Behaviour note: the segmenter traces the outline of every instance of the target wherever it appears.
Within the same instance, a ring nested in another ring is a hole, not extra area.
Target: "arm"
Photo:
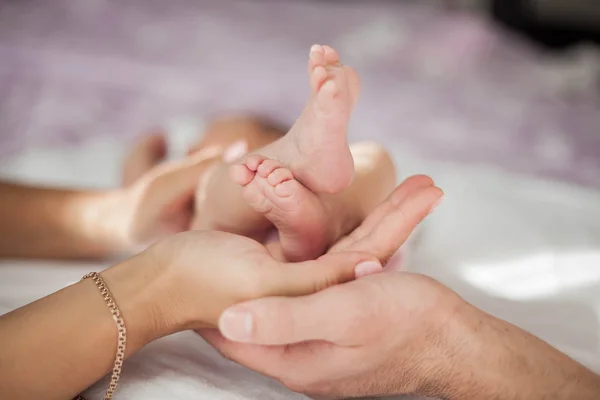
[[[228,340],[214,332],[206,331],[204,336],[230,359],[279,380],[295,392],[334,398],[404,395],[414,395],[452,400],[466,399],[539,400],[547,399],[566,400],[594,400],[600,398],[600,377],[541,340],[510,324],[490,316],[468,304],[454,293],[431,279],[420,275],[395,272],[374,275],[301,298],[275,298],[254,300],[225,311],[220,321],[220,330]],[[241,331],[244,326],[251,326],[251,330]],[[250,319],[252,324],[242,324]]]
[[[325,256],[319,260],[295,264],[284,264],[273,259],[262,245],[247,238],[220,232],[203,232],[195,231],[171,236],[136,256],[103,272],[102,276],[123,316],[127,332],[126,358],[153,340],[181,330],[215,326],[223,309],[240,301],[265,296],[288,295],[304,295],[329,285],[354,279],[356,265],[374,258],[364,254],[348,252]],[[72,397],[92,384],[110,370],[113,364],[117,345],[117,329],[110,312],[95,284],[87,279],[0,317],[0,398],[20,400],[31,399],[63,399]]]
[[[146,245],[168,235],[189,229],[191,216],[191,203],[198,180],[214,157],[212,153],[199,153],[176,162],[160,164],[132,185],[124,189],[109,191],[81,191],[33,187],[0,182],[0,257],[81,258],[97,258],[134,249],[141,245]]]
[[[473,399],[550,399],[570,399],[591,400],[600,398],[600,377],[545,342],[515,326],[491,316],[465,303],[454,320],[448,325],[452,327],[451,340],[459,351],[455,359],[461,367],[449,369],[447,377],[441,377],[437,386],[447,388],[446,398],[454,399],[466,398]]]
[[[296,298],[271,298],[249,301],[226,310],[220,318],[220,332],[205,329],[202,336],[229,358],[261,373],[275,378],[294,391],[333,398],[403,395],[420,395],[450,399],[513,400],[572,399],[591,400],[600,398],[600,377],[539,339],[514,326],[489,315],[467,303],[454,292],[432,279],[422,275],[403,272],[388,272],[366,277],[307,296]],[[389,259],[440,197],[439,191],[427,186],[422,178],[411,178],[399,186],[354,232],[334,246],[333,250],[369,250],[381,260]]]
[[[97,287],[91,280],[87,279],[12,312],[0,317],[0,397],[8,399],[63,399],[72,398],[111,370],[116,350],[117,338],[116,325]],[[140,259],[134,258],[101,273],[126,320],[127,334],[126,356],[130,356],[150,341],[167,333],[172,328],[157,321],[158,310],[154,298],[164,298],[163,289],[167,287],[164,272],[148,265],[139,265]],[[135,273],[140,267],[145,269],[144,274]]]
[[[118,205],[116,192],[90,192],[45,188],[31,187],[7,183],[0,183],[0,257],[73,258],[94,258],[103,257],[121,250],[121,245],[115,234],[116,228],[113,216]]]

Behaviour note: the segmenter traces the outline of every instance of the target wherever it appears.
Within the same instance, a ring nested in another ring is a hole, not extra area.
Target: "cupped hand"
[[[403,272],[384,272],[300,298],[270,298],[257,300],[233,307],[226,311],[219,322],[223,337],[214,331],[205,333],[205,338],[227,357],[261,373],[275,378],[294,391],[303,393],[337,398],[400,395],[408,394],[435,397],[444,393],[440,378],[451,373],[447,368],[452,366],[452,355],[457,352],[450,325],[456,309],[462,304],[460,298],[444,286],[425,276]],[[252,322],[241,325],[239,319]]]
[[[163,288],[159,309],[160,320],[177,321],[175,330],[194,329],[216,325],[220,314],[229,306],[251,299],[272,296],[299,296],[309,294],[339,283],[355,279],[356,267],[360,270],[366,265],[381,272],[381,266],[375,258],[365,253],[349,251],[326,255],[314,261],[290,264],[275,260],[261,244],[251,239],[233,234],[213,231],[190,231],[168,237],[148,249],[140,255],[141,263],[160,269],[156,284]]]
[[[124,248],[128,250],[138,250],[140,246],[146,246],[168,235],[188,230],[193,216],[193,208],[194,192],[201,177],[213,163],[221,157],[221,151],[209,150],[197,153],[182,160],[160,164],[149,171],[131,185],[116,192],[113,204],[111,217],[114,221],[115,230]]]
[[[220,333],[215,330],[203,330],[202,335],[227,357],[250,368],[277,379],[294,391],[336,397],[376,396],[408,393],[435,394],[436,388],[429,378],[438,372],[447,351],[444,345],[447,338],[442,328],[462,301],[453,292],[431,279],[421,275],[401,272],[389,272],[366,277],[307,296],[295,298],[271,297],[247,302],[231,307],[220,318]],[[366,251],[384,262],[389,259],[421,220],[426,217],[440,200],[443,195],[428,177],[418,176],[404,181],[355,231],[332,248],[331,253],[350,251]]]

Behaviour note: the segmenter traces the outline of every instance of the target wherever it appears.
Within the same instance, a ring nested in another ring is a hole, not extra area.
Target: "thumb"
[[[326,254],[318,259],[299,263],[279,264],[266,277],[267,296],[300,296],[314,293],[334,285],[347,282],[360,277],[377,273],[382,271],[382,265],[375,257],[365,252],[354,252],[346,251],[342,252]]]
[[[249,343],[259,345],[285,345],[316,340],[323,340],[336,343],[338,338],[349,330],[347,321],[353,321],[355,309],[347,306],[346,297],[337,286],[311,295],[293,298],[287,297],[272,297],[249,301],[232,307],[224,311],[219,320],[219,328],[223,336],[233,342]]]
[[[342,285],[335,285],[363,276],[381,271],[381,264],[368,255],[362,253],[341,252],[326,255],[314,261],[292,264],[282,267],[274,280],[276,286],[271,288],[270,295],[293,295],[302,297],[268,297],[239,304],[228,309],[220,316],[219,327],[223,336],[232,341],[269,345],[278,345],[296,343],[311,340],[342,341],[348,333],[348,326],[355,326],[357,318],[364,314],[365,306],[362,295],[357,296],[354,290],[347,290],[360,281]]]

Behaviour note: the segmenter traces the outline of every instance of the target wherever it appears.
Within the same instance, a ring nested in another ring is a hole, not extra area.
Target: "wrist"
[[[436,387],[445,388],[435,394],[445,399],[468,399],[511,398],[518,392],[520,398],[543,398],[550,397],[560,399],[597,399],[600,392],[600,377],[540,339],[507,322],[494,317],[478,309],[465,302],[457,309],[447,325],[447,336],[444,345],[448,348],[443,362],[448,368],[436,376]]]
[[[138,349],[157,339],[182,330],[184,325],[183,319],[179,315],[181,308],[176,306],[174,293],[177,293],[174,286],[175,282],[168,267],[156,262],[148,253],[143,252],[105,270],[101,274],[112,294],[124,317],[127,329],[128,339],[132,344],[132,350]]]
[[[121,190],[114,191],[80,192],[73,195],[70,200],[64,203],[64,218],[73,223],[76,237],[82,238],[91,255],[101,257],[115,255],[127,251],[130,247],[127,242],[125,233],[127,220],[124,216],[127,204]]]
[[[490,350],[494,343],[494,338],[483,332],[483,327],[487,326],[492,317],[463,300],[462,304],[457,307],[447,327],[447,341],[450,345],[447,350],[445,362],[448,368],[439,377],[438,387],[444,388],[438,395],[448,399],[470,398],[474,399],[483,398],[493,397],[488,389],[481,389],[485,386],[496,386],[493,382],[498,378],[503,378],[495,375],[502,372],[495,370],[493,366],[489,365]]]
[[[432,346],[428,359],[432,360],[433,365],[423,371],[427,377],[420,395],[451,400],[467,398],[475,400],[480,399],[494,398],[499,395],[498,386],[504,378],[503,371],[493,364],[494,360],[493,348],[498,345],[496,335],[487,331],[493,317],[472,306],[457,295],[458,302],[444,301],[440,308],[440,315],[434,316],[436,337],[436,346]],[[507,394],[503,393],[502,399]]]
[[[420,377],[417,389],[415,394],[426,397],[442,398],[450,400],[461,398],[456,396],[457,377],[461,376],[465,368],[463,364],[472,362],[470,352],[472,331],[466,332],[473,318],[477,318],[474,311],[480,311],[475,309],[454,292],[449,291],[438,303],[436,307],[428,314],[430,318],[426,321],[429,339],[424,339],[427,346],[420,355],[422,362],[418,363],[420,367],[417,373]]]

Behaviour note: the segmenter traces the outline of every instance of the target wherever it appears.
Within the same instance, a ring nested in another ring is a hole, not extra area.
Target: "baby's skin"
[[[306,105],[299,118],[285,137],[247,157],[230,167],[230,177],[243,188],[243,196],[255,211],[262,214],[277,228],[285,258],[292,260],[300,260],[320,255],[340,232],[331,223],[331,216],[340,212],[334,208],[340,204],[327,195],[337,195],[350,186],[355,172],[353,158],[347,140],[347,129],[350,117],[359,95],[359,78],[352,68],[340,64],[338,52],[328,46],[313,45],[309,53],[308,70],[311,93]]]
[[[315,45],[310,50],[308,70],[311,93],[305,107],[297,121],[287,134],[270,124],[263,124],[252,118],[225,118],[212,123],[200,143],[192,147],[191,152],[202,152],[217,148],[219,155],[200,178],[195,201],[195,217],[190,229],[209,230],[222,230],[250,237],[263,242],[267,240],[267,232],[275,227],[279,234],[279,240],[269,246],[281,258],[291,261],[304,261],[321,256],[334,243],[357,226],[392,190],[396,184],[395,169],[389,156],[382,146],[367,142],[348,145],[347,130],[350,116],[359,96],[359,78],[352,68],[340,64],[337,52],[330,47]],[[139,143],[130,156],[124,174],[126,182],[150,167],[165,151],[164,141],[152,135]]]

